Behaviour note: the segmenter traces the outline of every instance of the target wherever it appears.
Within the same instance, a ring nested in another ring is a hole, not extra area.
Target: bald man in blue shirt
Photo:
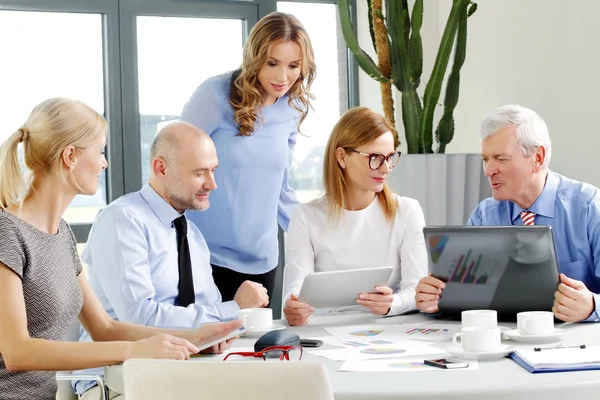
[[[551,143],[547,127],[543,119],[532,110],[516,105],[509,105],[497,109],[485,118],[481,126],[481,155],[485,174],[489,180],[493,196],[481,202],[468,220],[467,225],[548,225],[552,227],[555,243],[561,282],[555,294],[553,312],[556,318],[567,322],[598,321],[600,316],[600,204],[600,192],[595,186],[569,179],[548,169],[551,156]],[[445,286],[444,282],[430,276],[420,279],[415,296],[419,310],[429,313],[438,313],[438,299]]]
[[[185,122],[174,122],[164,127],[155,137],[150,151],[151,171],[149,181],[140,191],[120,197],[102,210],[92,226],[82,259],[88,266],[88,278],[102,305],[113,319],[150,326],[177,328],[192,328],[203,324],[237,319],[241,308],[265,307],[268,303],[267,289],[255,282],[245,281],[238,289],[233,300],[224,302],[212,276],[209,249],[200,231],[186,219],[185,210],[206,210],[210,205],[210,193],[217,188],[214,177],[218,162],[215,146],[209,136],[199,129]],[[94,386],[96,382],[80,380],[74,383],[74,387],[83,400],[95,400],[100,398],[99,388]],[[102,375],[102,369],[78,372],[85,374]],[[90,336],[84,330],[80,341],[91,341]],[[211,350],[219,352],[225,349],[226,345]],[[187,244],[181,240],[185,235]]]

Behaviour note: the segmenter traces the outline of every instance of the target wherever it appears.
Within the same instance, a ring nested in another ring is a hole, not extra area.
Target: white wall
[[[600,89],[600,42],[600,25],[596,22],[600,11],[600,0],[572,0],[568,2],[553,0],[478,0],[478,10],[469,20],[467,60],[461,72],[461,85],[460,100],[454,116],[457,124],[455,138],[448,147],[448,152],[459,153],[479,151],[478,127],[485,115],[496,107],[511,103],[517,103],[535,110],[547,121],[553,142],[552,169],[567,176],[600,186],[600,173],[596,173],[597,150],[600,146],[600,136],[597,132],[596,115],[600,113],[600,102],[596,99]],[[424,49],[426,53],[424,77],[429,75],[435,52],[451,6],[452,0],[425,1]],[[362,73],[360,77],[361,104],[380,110],[378,86]],[[366,6],[358,7],[360,40],[368,49],[368,30],[366,26]],[[438,27],[432,26],[430,21],[437,19]]]

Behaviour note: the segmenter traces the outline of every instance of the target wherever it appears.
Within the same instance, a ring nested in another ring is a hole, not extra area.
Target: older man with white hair
[[[497,109],[485,118],[481,126],[481,154],[484,170],[492,189],[492,197],[481,202],[471,215],[467,225],[548,225],[552,227],[554,236],[561,282],[556,292],[553,311],[556,318],[568,322],[598,321],[600,317],[600,225],[600,192],[596,187],[567,178],[548,169],[551,156],[551,143],[547,127],[543,119],[535,111],[516,105],[508,105]],[[444,282],[429,276],[420,280],[416,290],[416,300],[419,310],[429,313],[438,313],[438,300],[445,286]]]

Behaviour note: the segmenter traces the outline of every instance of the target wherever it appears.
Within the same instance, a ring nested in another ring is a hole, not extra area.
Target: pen
[[[576,345],[570,346],[559,345],[552,347],[534,347],[534,351],[538,352],[544,350],[558,349],[575,348],[585,349],[586,347],[585,343],[580,345]]]

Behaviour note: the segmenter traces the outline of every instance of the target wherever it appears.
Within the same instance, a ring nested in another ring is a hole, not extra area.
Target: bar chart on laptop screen
[[[468,244],[474,242],[475,238],[463,238],[452,246],[450,238],[446,235],[433,235],[428,238],[431,263],[438,265],[434,270],[449,283],[474,286],[488,286],[498,280],[508,262],[508,253],[505,245],[485,246],[477,248]]]
[[[480,269],[483,255],[478,253],[477,257],[473,255],[473,250],[471,249],[465,254],[461,254],[452,266],[452,268],[449,272],[449,281],[467,284],[486,284],[489,278],[489,276],[487,272],[477,274],[482,270]]]

